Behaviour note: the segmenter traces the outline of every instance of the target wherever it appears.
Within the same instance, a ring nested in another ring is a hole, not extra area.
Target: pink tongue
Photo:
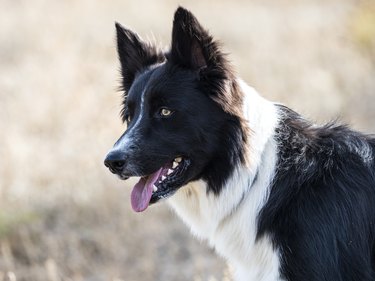
[[[145,178],[141,178],[138,183],[134,185],[131,195],[131,203],[133,210],[137,212],[141,212],[145,210],[148,206],[152,195],[153,187],[153,186],[159,177],[163,169],[164,168],[160,168],[159,170]]]

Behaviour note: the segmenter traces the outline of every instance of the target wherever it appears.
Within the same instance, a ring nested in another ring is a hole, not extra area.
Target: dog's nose
[[[124,155],[125,154],[118,151],[111,151],[106,157],[104,161],[104,165],[109,168],[110,171],[115,174],[121,174],[121,173],[123,170],[126,163],[125,160]]]

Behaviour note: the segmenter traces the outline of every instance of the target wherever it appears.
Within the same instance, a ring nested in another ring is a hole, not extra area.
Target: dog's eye
[[[172,115],[173,111],[167,108],[161,108],[160,111],[160,115],[163,117],[170,117],[168,116]]]
[[[132,122],[131,121],[131,116],[128,114],[126,114],[125,117],[125,121],[128,123]]]

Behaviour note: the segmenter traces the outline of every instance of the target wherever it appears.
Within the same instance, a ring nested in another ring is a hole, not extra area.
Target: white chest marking
[[[243,109],[245,118],[252,133],[249,137],[248,150],[250,162],[247,166],[241,165],[235,168],[233,173],[224,186],[219,195],[207,194],[206,183],[202,180],[193,182],[182,188],[168,200],[170,204],[176,212],[190,228],[197,237],[204,239],[234,266],[236,273],[236,281],[280,281],[279,268],[280,264],[278,251],[274,249],[269,237],[265,236],[256,242],[257,222],[257,217],[261,208],[268,199],[270,183],[274,175],[277,157],[277,148],[273,136],[274,130],[278,120],[277,112],[274,105],[260,97],[255,91],[240,81],[240,85],[245,94]]]

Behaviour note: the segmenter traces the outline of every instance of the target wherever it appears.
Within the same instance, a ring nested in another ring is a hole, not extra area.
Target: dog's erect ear
[[[213,40],[212,36],[203,28],[193,14],[189,11],[181,7],[176,10],[174,17],[172,36],[172,42],[171,51],[168,58],[172,63],[198,72],[201,89],[216,101],[225,111],[235,115],[240,116],[242,108],[241,101],[241,94],[238,90],[236,79],[230,63],[226,60],[226,55],[221,52],[219,44]]]
[[[172,62],[184,67],[197,70],[207,67],[214,59],[211,53],[212,46],[214,43],[212,38],[204,28],[200,24],[193,14],[189,11],[181,7],[176,10],[174,17],[172,36],[171,57]]]
[[[164,61],[164,55],[154,46],[148,43],[143,41],[136,33],[122,26],[117,22],[115,23],[117,34],[117,49],[121,67],[122,80],[123,84],[123,89],[127,92],[131,86],[133,82],[135,77],[141,70],[150,65],[160,62]]]

